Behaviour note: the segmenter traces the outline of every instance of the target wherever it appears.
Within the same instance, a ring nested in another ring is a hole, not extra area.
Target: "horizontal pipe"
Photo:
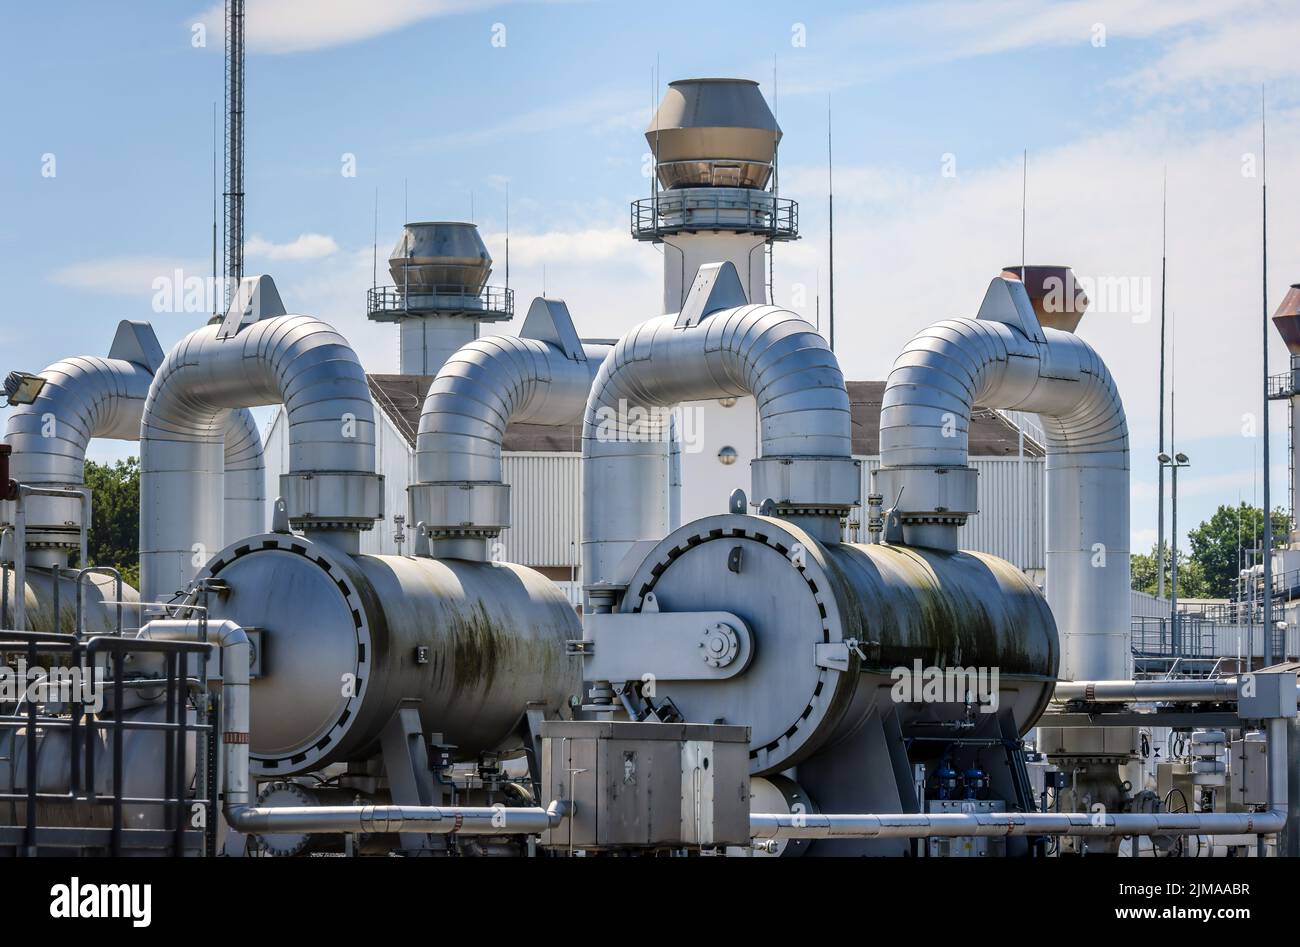
[[[1286,823],[1286,809],[1276,808],[1261,813],[1159,813],[1155,814],[1047,813],[968,813],[868,815],[767,813],[751,815],[751,833],[754,838],[792,839],[1047,836],[1113,836],[1215,834],[1271,835],[1280,831]]]
[[[534,835],[560,825],[570,812],[571,804],[566,801],[552,801],[548,807],[454,807],[378,805],[347,806],[260,807],[242,806],[227,807],[226,817],[231,826],[245,833],[378,834],[406,832],[413,833],[483,835]]]
[[[1202,701],[1236,701],[1238,694],[1238,682],[1235,677],[1209,680],[1185,680],[1133,681],[1129,680],[1058,682],[1052,698],[1054,702],[1084,701],[1090,703],[1121,703],[1133,701],[1197,702]]]
[[[1268,835],[1278,833],[1286,826],[1288,813],[1287,719],[1275,718],[1267,721],[1268,810],[1261,812],[1223,813],[1018,813],[861,814],[751,813],[751,836],[758,839],[901,838],[1037,836],[1134,836],[1204,834],[1211,835]]]

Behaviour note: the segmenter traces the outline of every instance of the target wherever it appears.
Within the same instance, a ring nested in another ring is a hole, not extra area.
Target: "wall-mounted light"
[[[736,462],[738,455],[736,450],[730,446],[724,446],[717,452],[717,458],[722,465],[727,466],[733,465]]]
[[[46,379],[38,375],[18,371],[14,371],[9,373],[4,382],[4,389],[9,406],[28,405],[33,403],[39,395],[46,383]]]

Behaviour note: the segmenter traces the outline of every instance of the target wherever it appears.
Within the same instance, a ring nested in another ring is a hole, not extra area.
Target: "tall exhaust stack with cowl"
[[[373,287],[368,293],[368,316],[372,321],[397,323],[399,330],[399,372],[413,375],[436,375],[451,354],[478,337],[481,323],[509,320],[513,314],[513,295],[509,289],[488,286],[493,261],[474,223],[434,221],[407,223],[389,258],[389,272],[394,282],[391,286]]]
[[[635,239],[660,245],[664,251],[663,313],[680,312],[701,266],[731,262],[750,304],[768,304],[769,248],[773,243],[798,239],[796,203],[775,194],[776,155],[782,133],[756,82],[737,78],[701,78],[672,81],[645,134],[655,161],[654,195],[632,202],[630,231]],[[757,415],[753,399],[748,396],[682,405],[681,423],[675,432],[681,469],[680,520],[689,521],[724,509],[731,491],[748,487],[749,464],[757,457]]]
[[[1270,377],[1269,398],[1275,400],[1287,400],[1289,405],[1290,455],[1290,499],[1291,527],[1288,544],[1290,550],[1300,550],[1300,526],[1297,522],[1296,502],[1300,494],[1300,459],[1297,455],[1298,443],[1295,426],[1300,419],[1297,403],[1300,399],[1300,282],[1292,285],[1271,319],[1291,354],[1287,373]]]

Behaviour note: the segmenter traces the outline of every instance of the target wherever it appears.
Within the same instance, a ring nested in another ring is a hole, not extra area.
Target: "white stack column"
[[[750,490],[750,462],[758,456],[757,410],[753,397],[742,396],[729,405],[715,400],[683,404],[680,422],[675,429],[680,451],[680,516],[683,523],[726,511],[729,496],[736,489]],[[767,304],[766,241],[762,235],[718,233],[672,235],[664,239],[664,312],[678,312],[701,264],[729,261],[735,266],[752,304]],[[734,462],[725,465],[719,457],[733,457],[726,447],[734,451]],[[765,498],[751,497],[754,504]]]

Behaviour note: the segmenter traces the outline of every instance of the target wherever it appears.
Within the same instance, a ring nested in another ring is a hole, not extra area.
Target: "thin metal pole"
[[[1167,168],[1162,186],[1162,250],[1159,375],[1159,453],[1165,453],[1165,424],[1166,286],[1167,194]],[[1160,463],[1158,467],[1158,537],[1156,558],[1157,574],[1157,599],[1163,600],[1165,591],[1164,568],[1165,557],[1164,464]]]
[[[827,138],[828,182],[828,265],[829,271],[828,340],[831,351],[835,351],[834,284],[834,228],[833,205],[833,160],[832,137],[832,116],[828,99]]]
[[[1267,235],[1267,174],[1266,103],[1264,86],[1261,90],[1261,173],[1262,181],[1261,204],[1262,249],[1261,284],[1262,288],[1263,392],[1263,513],[1264,526],[1263,577],[1263,658],[1265,667],[1274,664],[1272,600],[1272,558],[1273,536],[1271,517],[1270,479],[1270,438],[1268,384],[1268,338]]]

